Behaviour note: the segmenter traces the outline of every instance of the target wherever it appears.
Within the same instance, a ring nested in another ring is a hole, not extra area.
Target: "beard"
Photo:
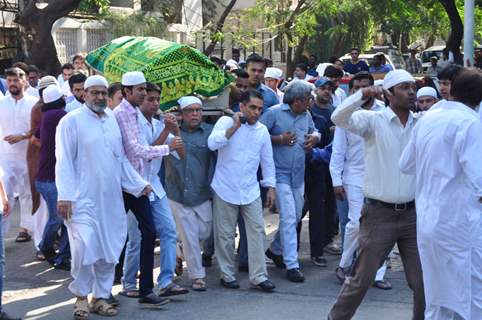
[[[19,88],[15,87],[11,87],[9,88],[8,89],[8,90],[12,96],[16,96],[20,95],[21,92]]]
[[[329,103],[331,100],[331,96],[328,100],[321,96],[318,96],[317,94],[316,99],[317,104],[321,105],[325,105]]]
[[[99,102],[96,104],[85,103],[89,109],[90,108],[93,111],[97,113],[103,113],[105,110],[107,106],[107,102],[105,100],[101,102]]]

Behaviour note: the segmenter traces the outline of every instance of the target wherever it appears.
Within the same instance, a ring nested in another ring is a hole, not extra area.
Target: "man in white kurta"
[[[464,72],[455,79],[451,93],[455,91],[455,99],[466,103],[444,100],[439,103],[439,108],[426,112],[415,127],[411,138],[400,160],[400,167],[403,173],[416,174],[416,195],[418,244],[423,272],[426,302],[425,320],[441,320],[462,319],[469,320],[482,319],[482,229],[481,224],[482,202],[482,125],[477,114],[473,109],[482,99],[482,75],[478,75],[478,81],[464,81],[463,77],[471,77]],[[477,101],[467,101],[458,98],[457,90],[464,95],[472,91],[471,97],[478,95]]]
[[[30,131],[30,117],[31,109],[38,99],[25,93],[24,89],[27,80],[24,71],[18,68],[12,68],[6,71],[6,79],[9,94],[0,99],[0,167],[3,173],[2,179],[9,202],[13,205],[15,202],[15,195],[18,194],[20,203],[20,225],[21,231],[17,240],[20,241],[28,241],[31,237],[28,233],[33,228],[32,204],[26,157],[28,138],[31,136]],[[7,231],[10,225],[10,217],[4,219],[3,231]]]
[[[330,173],[332,178],[335,195],[341,200],[347,199],[349,208],[348,214],[349,220],[345,228],[342,257],[336,270],[336,275],[340,282],[343,283],[348,272],[349,267],[352,265],[354,255],[358,247],[358,235],[360,227],[359,221],[364,201],[363,187],[364,167],[365,169],[364,156],[364,143],[363,138],[340,127],[337,127],[334,134],[332,154],[330,162]],[[350,91],[352,94],[363,88],[373,85],[374,81],[372,76],[367,73],[356,75],[349,83]],[[385,263],[378,271],[375,280],[375,285],[380,288],[385,289],[390,289],[391,285],[384,278],[386,270]],[[382,101],[374,99],[369,99],[361,108],[374,111],[380,111],[386,107]]]
[[[132,167],[124,155],[120,130],[111,109],[105,109],[108,83],[102,76],[91,76],[85,83],[86,97],[84,106],[71,112],[60,121],[56,134],[56,182],[58,190],[58,202],[59,214],[67,218],[66,224],[68,229],[72,255],[72,266],[71,273],[74,280],[69,286],[70,291],[78,297],[76,308],[85,312],[86,298],[91,292],[96,300],[104,300],[110,297],[115,267],[125,242],[127,233],[127,222],[122,197],[123,190],[137,196],[146,192],[150,187]]]

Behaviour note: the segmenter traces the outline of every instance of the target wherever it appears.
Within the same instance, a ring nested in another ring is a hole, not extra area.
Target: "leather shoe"
[[[266,280],[256,285],[255,288],[262,290],[260,291],[268,292],[272,292],[275,288],[276,287],[270,280]]]
[[[286,275],[288,280],[294,282],[299,282],[297,283],[304,282],[305,280],[305,278],[299,269],[300,268],[295,268],[287,270],[287,274]]]
[[[240,288],[239,283],[235,280],[228,282],[223,279],[220,279],[220,281],[221,285],[227,288],[232,289],[238,289]]]
[[[284,256],[275,254],[269,249],[267,249],[265,253],[266,256],[273,261],[275,265],[279,268],[285,269],[286,267],[286,266],[283,261],[283,257]]]
[[[70,271],[71,269],[71,263],[68,261],[62,261],[64,262],[54,264],[54,268],[58,270]]]

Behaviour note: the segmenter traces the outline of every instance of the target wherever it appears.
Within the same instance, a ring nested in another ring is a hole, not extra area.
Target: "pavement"
[[[116,319],[172,319],[195,320],[199,319],[218,320],[258,319],[295,320],[327,319],[327,315],[340,289],[340,285],[333,274],[340,256],[327,256],[328,268],[317,267],[311,263],[309,253],[308,222],[305,218],[301,242],[300,260],[302,269],[307,281],[297,285],[286,280],[284,271],[268,262],[268,270],[271,280],[278,286],[273,294],[264,293],[250,287],[247,273],[237,275],[242,289],[235,290],[222,288],[219,283],[219,273],[214,259],[213,267],[207,269],[207,282],[208,290],[204,292],[191,292],[186,295],[172,298],[170,303],[157,310],[138,308],[136,300],[117,296],[120,301],[120,310]],[[72,314],[74,299],[68,289],[71,273],[53,269],[48,263],[35,260],[35,250],[32,243],[14,243],[18,228],[18,205],[13,212],[13,224],[5,240],[6,263],[6,278],[4,282],[3,307],[9,314],[29,319],[50,319],[55,320],[72,319]],[[386,278],[393,284],[393,290],[385,291],[375,288],[370,289],[353,319],[360,320],[386,319],[399,320],[411,318],[412,303],[411,295],[399,262],[395,261]],[[265,212],[265,217],[268,240],[272,239],[277,225],[278,215]],[[189,281],[184,274],[176,282],[189,286]],[[114,295],[122,289],[120,285],[113,287]],[[102,319],[103,317],[91,314],[91,319]],[[155,277],[159,272],[158,265],[155,269]],[[159,255],[154,258],[158,264]]]

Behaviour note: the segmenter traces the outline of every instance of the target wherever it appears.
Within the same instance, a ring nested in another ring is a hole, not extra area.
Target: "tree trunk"
[[[296,47],[294,54],[294,59],[293,65],[297,66],[296,65],[296,64],[301,63],[302,58],[307,40],[308,40],[308,36],[303,36],[300,40],[300,41]]]
[[[402,33],[400,46],[400,50],[402,53],[406,53],[409,51],[408,46],[410,43],[410,33],[407,31],[405,31],[403,32]]]
[[[291,44],[292,39],[291,36],[292,35],[286,34],[287,45],[286,56],[286,78],[290,77],[293,73],[295,69],[295,66],[293,60],[293,48]]]
[[[463,64],[463,56],[460,50],[461,45],[463,37],[464,29],[462,20],[456,6],[455,0],[439,0],[446,12],[450,21],[451,27],[451,31],[448,39],[446,45],[446,49],[450,50],[454,55],[454,62],[458,64]]]
[[[81,0],[54,0],[48,1],[48,6],[42,9],[38,9],[36,5],[37,0],[24,0],[24,9],[19,13],[18,20],[22,30],[22,44],[27,47],[22,49],[25,55],[25,59],[26,63],[35,65],[48,74],[56,75],[60,70],[60,65],[54,41],[51,32],[52,27],[55,21],[65,16],[79,6]]]
[[[286,62],[286,72],[287,78],[294,72],[295,66],[293,60],[293,52],[291,32],[292,32],[291,28],[297,15],[304,10],[303,6],[306,2],[306,0],[299,0],[297,5],[288,18],[284,24],[283,28],[283,32],[286,36],[287,41]]]
[[[231,11],[237,1],[238,0],[231,0],[224,10],[215,26],[211,31],[211,41],[207,48],[204,51],[204,55],[208,56],[212,53],[218,41],[217,33],[221,32],[223,28],[225,20]]]

